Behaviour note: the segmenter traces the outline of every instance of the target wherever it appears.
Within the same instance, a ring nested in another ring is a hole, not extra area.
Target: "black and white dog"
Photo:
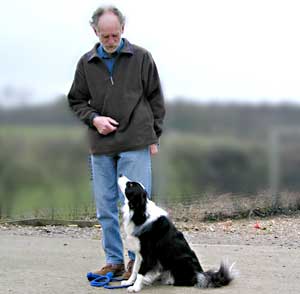
[[[126,235],[126,242],[129,250],[135,252],[136,257],[131,277],[127,281],[123,281],[121,285],[133,285],[127,289],[130,292],[139,292],[143,287],[143,285],[150,285],[157,280],[164,284],[168,284],[178,286],[195,286],[201,288],[210,288],[219,287],[227,285],[233,280],[234,276],[233,265],[230,266],[223,262],[218,271],[208,271],[204,272],[194,252],[190,247],[181,232],[177,230],[170,220],[166,211],[159,207],[152,201],[148,199],[146,189],[139,183],[131,181],[124,176],[120,175],[118,182],[119,187],[125,197],[125,203],[123,207],[123,222]]]

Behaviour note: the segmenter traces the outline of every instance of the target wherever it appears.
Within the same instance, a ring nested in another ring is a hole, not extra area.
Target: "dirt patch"
[[[181,213],[170,211],[170,215],[178,229],[184,232],[185,236],[191,243],[198,244],[249,245],[270,245],[291,248],[300,248],[300,213],[286,216],[277,216],[265,218],[250,218],[244,219],[208,222],[201,221],[197,218],[197,214],[194,207],[190,207],[188,211],[181,211]],[[75,224],[60,226],[51,225],[37,226],[26,226],[6,224],[0,224],[0,236],[4,234],[13,235],[54,237],[67,237],[79,239],[101,239],[101,228],[98,224],[91,227],[81,227]]]

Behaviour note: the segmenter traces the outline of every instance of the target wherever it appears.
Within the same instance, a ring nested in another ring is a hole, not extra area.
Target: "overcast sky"
[[[89,20],[94,10],[103,3],[115,4],[123,11],[127,20],[124,36],[131,42],[146,48],[151,52],[158,66],[166,98],[186,97],[198,101],[222,101],[273,102],[277,101],[300,102],[300,1],[296,0],[187,0],[183,1],[161,0],[124,0],[120,1],[70,0],[53,0],[49,1],[33,0],[2,0],[0,15],[0,103],[9,105],[25,97],[27,102],[39,103],[53,99],[60,94],[67,94],[73,78],[76,64],[80,56],[91,49],[97,39],[89,25]]]

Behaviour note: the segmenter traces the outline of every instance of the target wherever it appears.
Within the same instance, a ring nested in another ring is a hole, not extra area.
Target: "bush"
[[[266,188],[268,175],[268,158],[263,146],[244,143],[243,144],[234,140],[222,139],[215,140],[193,136],[175,135],[174,134],[163,140],[162,147],[161,157],[166,157],[163,161],[164,165],[159,161],[164,175],[159,177],[167,185],[159,184],[165,197],[173,197],[182,200],[187,198],[187,195],[193,195],[197,194],[199,198],[204,193],[235,193],[244,194],[255,193]]]

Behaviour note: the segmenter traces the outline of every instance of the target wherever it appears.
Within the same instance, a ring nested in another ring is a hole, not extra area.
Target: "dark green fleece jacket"
[[[124,45],[116,59],[114,66],[113,72],[111,76],[106,66],[97,53],[98,44],[90,51],[81,57],[78,63],[73,83],[68,96],[69,105],[74,112],[88,127],[88,135],[91,154],[116,154],[123,151],[136,150],[157,142],[162,132],[163,121],[165,114],[164,101],[159,77],[155,63],[150,53],[144,49],[130,43],[124,38]],[[117,130],[107,135],[101,135],[92,124],[92,120],[96,115],[108,116],[119,122]]]

